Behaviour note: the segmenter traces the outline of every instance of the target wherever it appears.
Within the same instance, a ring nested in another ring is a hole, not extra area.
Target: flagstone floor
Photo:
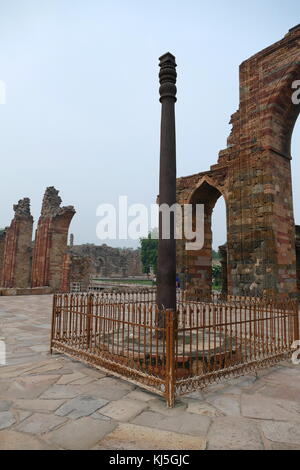
[[[22,296],[16,297],[0,297],[0,338],[6,345],[6,365],[0,365],[0,449],[127,449],[132,450],[147,449],[160,450],[245,449],[300,449],[300,367],[287,362],[266,370],[209,387],[203,391],[192,394],[179,400],[174,409],[167,409],[163,400],[133,385],[63,356],[49,354],[50,321],[52,296]]]

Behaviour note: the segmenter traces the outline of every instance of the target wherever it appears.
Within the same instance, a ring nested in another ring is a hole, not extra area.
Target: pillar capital
[[[160,95],[160,103],[166,98],[172,98],[176,103],[176,95],[177,91],[176,84],[177,75],[176,70],[176,65],[177,67],[175,56],[168,52],[159,58],[159,62],[160,70],[159,75],[160,87],[159,91]]]

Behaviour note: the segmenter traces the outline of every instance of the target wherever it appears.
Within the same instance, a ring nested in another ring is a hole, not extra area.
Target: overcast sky
[[[13,215],[12,205],[23,197],[31,197],[33,217],[37,221],[45,188],[54,185],[60,192],[64,205],[74,205],[77,212],[70,227],[77,243],[103,243],[96,238],[96,207],[102,203],[116,203],[119,195],[128,195],[129,203],[153,204],[158,192],[158,170],[160,105],[158,99],[158,57],[169,50],[176,56],[178,66],[177,145],[178,177],[207,170],[217,162],[218,152],[225,147],[230,128],[228,124],[231,114],[238,108],[238,66],[245,59],[283,37],[291,27],[300,22],[300,0],[256,0],[249,2],[237,0],[202,1],[198,0],[43,0],[0,0],[0,79],[6,83],[7,93],[6,105],[0,105],[1,202],[0,227],[8,225]],[[214,213],[214,247],[225,242],[225,204],[219,201]],[[293,181],[300,171],[300,119],[296,126],[293,139]],[[294,184],[295,221],[300,225],[300,184]],[[111,242],[115,246],[132,246],[132,241]]]

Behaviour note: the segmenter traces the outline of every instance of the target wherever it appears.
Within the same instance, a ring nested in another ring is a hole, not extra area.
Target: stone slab
[[[144,426],[151,427],[161,430],[170,431],[182,434],[190,435],[199,436],[205,437],[206,435],[211,421],[209,417],[205,416],[195,415],[197,414],[183,413],[180,417],[176,416],[165,416],[158,413],[153,412],[149,411],[145,411],[132,421],[133,424]]]
[[[34,413],[30,417],[26,419],[19,425],[16,428],[17,431],[33,434],[41,435],[42,434],[50,431],[63,424],[67,419],[56,416],[52,414]]]
[[[299,401],[297,402],[287,400],[271,398],[258,393],[253,395],[243,394],[241,400],[241,407],[243,416],[256,419],[291,421],[296,421],[300,422],[300,405]]]
[[[140,401],[147,402],[156,398],[156,395],[150,392],[145,391],[140,389],[137,389],[132,391],[125,396],[126,399],[136,400]]]
[[[9,387],[6,392],[6,396],[12,399],[24,398],[29,399],[33,399],[38,397],[54,383],[60,376],[50,376],[26,376],[21,378],[17,378]]]
[[[145,402],[141,402],[136,400],[122,399],[117,401],[113,401],[101,409],[101,414],[109,417],[117,421],[125,422],[129,421],[134,418],[144,410],[147,408],[147,404]]]
[[[214,420],[208,432],[208,450],[263,450],[264,448],[261,437],[260,431],[256,423],[250,420],[246,420],[245,418],[231,417],[219,417]]]
[[[222,395],[214,394],[213,398],[212,396],[207,398],[208,403],[225,415],[230,416],[240,416],[241,412],[240,407],[240,400],[239,396],[223,394]]]
[[[296,445],[300,447],[300,424],[298,423],[280,422],[270,421],[266,421],[261,423],[262,430],[266,438],[273,442],[284,443],[291,445]]]
[[[60,447],[51,445],[35,436],[14,431],[0,431],[0,450],[51,450],[58,449]]]
[[[0,430],[2,430],[11,426],[16,422],[16,420],[13,413],[9,411],[2,411],[4,412],[0,412]]]
[[[56,383],[58,385],[66,385],[84,377],[85,377],[84,374],[83,374],[79,372],[74,372],[74,373],[63,375],[60,378]]]
[[[105,377],[96,381],[81,388],[82,393],[90,395],[108,400],[118,400],[122,398],[134,389],[134,385],[128,383],[114,378],[109,377]]]
[[[54,411],[60,407],[65,401],[66,400],[53,400],[39,399],[33,400],[19,399],[14,402],[14,408],[19,409],[25,410],[29,410],[43,412],[49,412]]]
[[[44,399],[49,399],[53,400],[60,399],[67,399],[74,398],[82,393],[83,389],[79,385],[75,386],[71,384],[67,385],[56,385],[56,384],[47,389],[39,398]]]
[[[54,445],[57,445],[65,449],[74,450],[87,450],[93,447],[102,439],[116,427],[116,423],[93,419],[88,417],[84,417],[74,421],[70,421],[61,428],[50,433],[47,437]]]
[[[8,411],[11,406],[12,402],[7,400],[0,400],[0,412],[4,411]]]
[[[103,399],[96,399],[91,396],[79,396],[69,401],[61,406],[55,413],[58,416],[68,416],[68,418],[77,419],[86,416],[88,416],[95,412],[100,408],[105,409],[105,405],[107,405],[108,401]]]
[[[194,400],[189,402],[187,408],[187,412],[197,414],[202,416],[215,417],[224,415],[224,413],[208,403],[199,402],[199,401]]]
[[[95,449],[142,450],[188,450],[204,450],[206,446],[206,441],[204,438],[175,433],[126,423],[121,423],[115,430],[106,436],[98,445]]]

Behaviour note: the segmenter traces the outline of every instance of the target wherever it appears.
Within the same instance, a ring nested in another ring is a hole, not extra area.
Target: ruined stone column
[[[2,229],[4,230],[0,230],[0,287],[3,286],[3,271],[4,253],[5,245],[6,233],[7,229]]]
[[[176,82],[177,75],[175,58],[171,53],[167,53],[160,57],[160,71],[159,75],[160,83],[160,101],[162,105],[161,116],[160,166],[159,195],[159,203],[160,207],[165,204],[171,207],[176,203],[176,149],[175,122]],[[170,239],[163,239],[162,228],[162,215],[160,212],[159,221],[158,267],[157,270],[157,303],[159,310],[166,309],[176,310],[176,248],[174,214],[171,214],[170,221]],[[163,318],[159,318],[159,324],[163,325]]]
[[[31,251],[32,234],[33,222],[33,218],[30,212],[30,201],[28,198],[24,198],[15,205],[13,207],[15,214],[10,226],[6,230],[3,258],[2,273],[2,287],[11,288],[26,288],[30,286]]]
[[[296,236],[295,242],[296,250],[296,263],[297,279],[297,283],[298,297],[300,294],[300,226],[296,226],[295,228]]]
[[[64,256],[67,250],[68,234],[69,226],[74,215],[75,211],[73,206],[60,207],[61,201],[57,190],[53,187],[47,187],[43,201],[41,215],[38,222],[33,253],[32,276],[32,287],[42,287],[47,286],[52,287],[54,291],[60,290],[62,283]]]

